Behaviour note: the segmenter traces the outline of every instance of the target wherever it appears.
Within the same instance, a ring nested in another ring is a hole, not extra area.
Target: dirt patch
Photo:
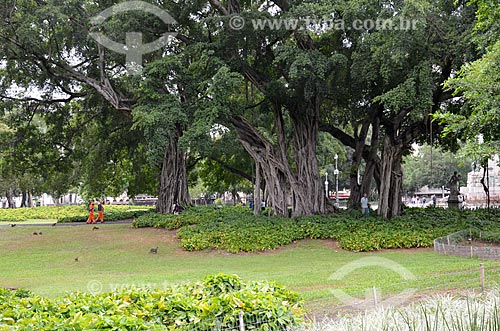
[[[326,247],[335,251],[344,251],[340,246],[338,242],[339,241],[331,240],[323,240],[322,244]]]
[[[125,235],[123,239],[129,239],[134,241],[148,244],[152,244],[157,243],[159,238],[164,243],[175,243],[180,245],[180,241],[176,235],[176,231],[169,230],[156,228],[141,228],[139,229],[135,228],[131,228],[130,233]]]

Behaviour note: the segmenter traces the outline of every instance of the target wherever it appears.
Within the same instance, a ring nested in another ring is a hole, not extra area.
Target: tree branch
[[[229,15],[229,11],[217,0],[209,0],[210,3],[212,7],[218,11],[221,14],[225,16]]]
[[[323,123],[319,126],[320,131],[328,133],[333,137],[339,140],[343,145],[348,146],[354,149],[355,149],[356,146],[356,142],[354,138],[340,129],[332,125]]]
[[[224,169],[230,172],[231,173],[241,177],[248,180],[248,181],[252,182],[252,176],[242,171],[231,166],[219,159],[213,156],[210,156],[209,159],[210,160],[218,164]]]
[[[288,11],[290,5],[288,1],[289,0],[272,0],[273,3],[277,6],[283,11]]]

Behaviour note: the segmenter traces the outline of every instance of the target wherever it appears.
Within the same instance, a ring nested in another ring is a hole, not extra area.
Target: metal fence
[[[308,300],[306,307],[308,309],[315,312],[308,317],[321,319],[325,316],[337,316],[345,314],[359,313],[382,307],[402,307],[425,298],[438,294],[481,293],[485,293],[493,289],[500,289],[500,264],[484,265],[479,259],[477,267],[466,270],[444,272],[408,280],[381,285],[374,283],[373,288],[365,289],[355,289],[351,290],[347,287],[343,288],[350,296],[352,300],[339,302],[336,297]]]
[[[438,238],[434,240],[434,251],[440,254],[460,256],[463,257],[475,257],[485,259],[496,260],[500,260],[500,235],[495,233],[469,230],[462,231],[459,231],[444,237]],[[475,244],[477,241],[478,245]]]

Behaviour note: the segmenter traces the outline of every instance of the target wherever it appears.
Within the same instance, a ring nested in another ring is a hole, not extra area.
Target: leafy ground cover
[[[0,212],[0,222],[7,222],[11,223],[24,222],[33,222],[47,220],[62,222],[74,222],[85,221],[88,216],[87,208],[84,204],[80,206],[47,206],[31,208],[1,209]],[[151,210],[152,207],[123,205],[105,205],[105,219],[110,221],[137,217]]]
[[[500,326],[500,294],[496,288],[485,296],[469,293],[457,295],[439,295],[431,297],[403,308],[382,308],[362,314],[350,315],[333,318],[328,318],[312,321],[304,326],[303,330],[312,331],[363,331],[367,330],[374,331],[396,330],[405,331],[419,330],[426,331],[497,331]]]
[[[199,207],[190,209],[179,215],[168,215],[146,214],[138,218],[133,224],[137,227],[160,227],[168,229],[179,229],[177,233],[183,248],[189,251],[209,249],[210,248],[223,249],[233,253],[242,252],[250,252],[274,249],[302,239],[335,239],[342,249],[354,251],[373,251],[382,249],[432,247],[434,239],[460,230],[485,231],[498,234],[498,220],[500,212],[496,211],[489,213],[485,211],[456,211],[437,208],[417,209],[407,209],[404,215],[387,221],[376,216],[364,217],[355,211],[343,212],[338,214],[291,218],[269,217],[265,216],[255,217],[246,207],[233,208]]]
[[[270,282],[243,282],[238,276],[218,274],[206,277],[203,282],[187,283],[176,286],[170,286],[160,290],[130,288],[95,295],[78,292],[55,298],[44,298],[25,290],[10,291],[0,289],[0,330],[7,330],[11,327],[22,330],[190,330],[239,329],[239,312],[243,312],[243,320],[249,325],[257,325],[259,330],[285,330],[298,325],[304,312],[298,294]]]

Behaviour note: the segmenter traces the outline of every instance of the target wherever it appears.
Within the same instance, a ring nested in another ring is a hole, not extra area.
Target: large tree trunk
[[[377,117],[373,118],[374,111],[373,109],[372,115],[365,118],[358,134],[358,128],[354,126],[354,141],[355,143],[350,172],[350,195],[349,208],[356,209],[360,209],[360,200],[364,193],[368,194],[370,190],[372,181],[378,160],[377,154],[378,150],[379,140],[380,123]],[[358,182],[359,168],[363,159],[365,160],[366,164],[361,183]],[[367,140],[370,126],[372,128],[372,132],[369,152],[366,151]]]
[[[402,210],[402,169],[401,165],[402,161],[402,154],[403,150],[402,145],[396,143],[387,135],[385,136],[383,149],[381,165],[381,179],[378,212],[384,219],[390,219],[395,216],[400,215]]]
[[[171,133],[164,155],[159,182],[157,209],[157,212],[162,213],[172,213],[173,211],[174,204],[178,204],[183,206],[190,205],[191,203],[188,191],[186,160],[186,153],[179,149],[179,139],[182,135],[182,130],[180,126],[177,126],[177,129]]]
[[[315,152],[316,148],[317,125],[309,126],[310,123],[306,122],[296,128],[294,144],[294,151],[296,155],[296,172],[293,171],[288,158],[288,150],[283,127],[283,120],[278,110],[275,114],[275,130],[278,137],[278,143],[276,147],[272,144],[245,119],[241,117],[233,118],[231,122],[237,131],[239,140],[260,169],[261,180],[265,182],[269,205],[273,210],[275,215],[288,216],[289,198],[292,198],[292,214],[296,216],[324,212],[324,201]]]
[[[307,215],[325,212],[325,197],[323,184],[319,175],[319,171],[316,154],[317,140],[319,128],[318,113],[315,109],[308,111],[304,110],[303,112],[297,112],[300,116],[296,117],[292,116],[294,127],[294,156],[296,168],[296,175],[291,174],[290,178],[291,188],[294,195],[292,215],[296,216],[301,215]]]
[[[288,215],[287,208],[288,206],[287,201],[288,193],[287,184],[284,172],[282,170],[284,166],[281,161],[280,158],[275,155],[273,149],[266,148],[266,153],[262,154],[258,151],[262,150],[258,147],[255,148],[244,142],[244,147],[250,154],[253,157],[256,164],[256,169],[259,169],[259,176],[260,184],[262,184],[262,180],[265,179],[266,184],[265,188],[269,198],[269,207],[272,207],[275,215],[280,215],[284,216]],[[254,202],[255,206],[254,213],[258,214],[260,210],[260,204],[263,199],[261,195],[262,188],[261,185],[255,186],[255,200]]]
[[[6,194],[6,196],[8,204],[8,208],[16,208],[14,199],[14,195],[13,190],[9,188],[9,189]]]
[[[379,169],[379,160],[378,155],[379,143],[380,123],[379,118],[375,118],[372,124],[372,133],[370,141],[370,149],[368,154],[365,158],[366,163],[365,170],[362,181],[360,187],[360,195],[357,201],[360,203],[361,195],[365,193],[369,196],[372,184],[373,179],[375,179],[378,188],[380,188],[380,174],[378,173]]]
[[[260,182],[265,181],[266,187],[269,197],[269,207],[272,207],[275,215],[287,215],[287,202],[288,192],[285,172],[287,172],[288,162],[283,160],[281,156],[267,139],[260,134],[244,117],[231,118],[231,122],[235,128],[239,139],[245,149],[254,160],[260,176],[259,175]],[[255,187],[254,200],[254,204],[261,203],[257,199],[261,192]]]
[[[485,192],[487,200],[487,207],[488,213],[490,210],[490,199],[489,180],[489,167],[488,160],[482,164],[483,170],[483,175],[480,181],[481,185],[482,184],[484,192]]]
[[[27,191],[22,190],[24,191],[22,191],[22,196],[21,203],[20,207],[27,207]]]
[[[28,191],[27,192],[27,203],[28,207],[33,207],[33,205],[32,192]]]
[[[358,185],[357,176],[357,171],[354,176],[351,174],[351,185],[355,186],[355,190],[350,192],[350,203],[349,208],[356,209],[360,209],[360,205],[361,197],[366,193],[369,197],[370,193],[373,179],[375,178],[375,172],[377,164],[377,160],[374,158],[372,158],[367,161],[361,182]],[[353,180],[356,182],[353,184]]]
[[[255,173],[255,179],[254,194],[253,209],[254,215],[260,215],[261,189],[260,185],[261,179],[260,172],[260,168],[259,164],[256,164]]]

